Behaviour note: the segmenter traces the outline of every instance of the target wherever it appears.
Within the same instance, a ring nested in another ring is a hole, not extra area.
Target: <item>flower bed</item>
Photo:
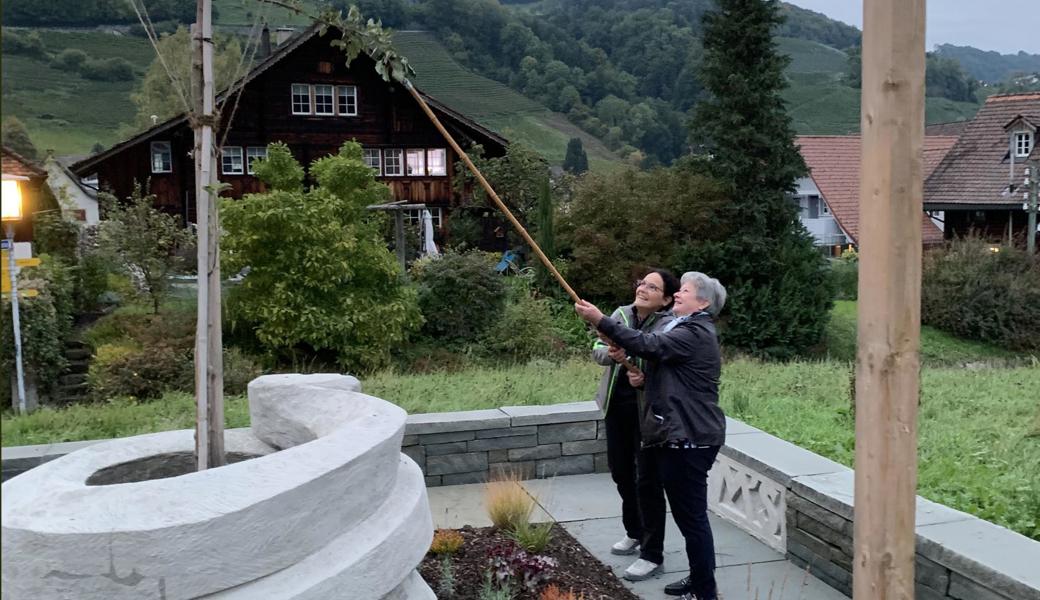
[[[615,576],[609,568],[596,559],[561,526],[553,524],[551,541],[539,553],[524,551],[507,532],[494,527],[480,528],[464,527],[458,530],[439,530],[433,548],[441,552],[430,551],[419,566],[419,572],[441,600],[486,600],[511,598],[515,600],[639,600]],[[438,547],[438,539],[444,537],[446,532],[457,532],[461,537],[461,545],[453,553],[446,551],[451,548]],[[504,591],[507,585],[512,595]]]

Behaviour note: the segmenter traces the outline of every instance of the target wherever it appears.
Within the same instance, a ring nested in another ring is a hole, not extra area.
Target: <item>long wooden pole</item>
[[[424,112],[460,158],[467,166],[499,209],[504,213],[507,218],[544,265],[573,300],[578,303],[580,298],[555,267],[539,246],[500,198],[486,179],[441,123],[435,114],[411,83],[404,79],[403,84],[408,90]]]
[[[446,129],[429,106],[414,87],[409,80],[404,80],[403,84],[408,90],[430,120],[460,158],[467,166],[499,209],[504,213],[507,218],[544,265],[573,300],[578,303],[580,298],[555,267],[539,246],[500,198],[483,175]],[[630,361],[626,359],[620,363],[629,371],[634,372],[640,370]]]
[[[925,58],[925,0],[864,0],[861,127],[862,139],[860,186],[860,243],[856,401],[855,499],[853,591],[856,600],[905,600],[914,598],[915,504],[917,476],[917,413],[919,386],[920,291],[922,247],[922,146],[924,130]]]

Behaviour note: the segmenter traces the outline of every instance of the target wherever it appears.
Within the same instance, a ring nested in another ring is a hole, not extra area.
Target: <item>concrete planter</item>
[[[434,599],[434,594],[415,572],[433,536],[423,476],[417,465],[400,453],[406,414],[398,407],[360,392],[355,378],[335,375],[275,375],[258,378],[248,386],[252,429],[227,432],[227,451],[258,456],[225,467],[168,478],[107,485],[86,485],[90,476],[128,462],[164,454],[190,452],[194,447],[193,431],[184,430],[114,440],[97,444],[47,463],[2,484],[2,593],[6,599],[86,598],[127,599],[236,598],[295,599],[332,597],[346,589],[357,599]]]

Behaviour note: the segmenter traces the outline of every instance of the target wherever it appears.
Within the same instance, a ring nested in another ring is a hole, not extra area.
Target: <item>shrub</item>
[[[1005,246],[995,247],[979,239],[953,241],[946,249],[931,252],[926,255],[923,268],[921,309],[923,322],[961,337],[983,341],[1018,351],[1040,351],[1040,319],[1036,319],[1036,307],[1040,305],[1040,261],[1017,248]]]
[[[612,306],[631,302],[632,283],[649,265],[670,267],[674,265],[688,266],[675,256],[685,246],[713,239],[719,235],[713,228],[712,216],[725,199],[717,182],[688,169],[676,168],[658,168],[651,171],[625,170],[604,175],[586,175],[575,186],[571,200],[559,205],[555,240],[561,256],[569,257],[568,281],[585,298]]]
[[[534,500],[519,483],[520,479],[518,473],[507,473],[500,479],[488,482],[485,491],[485,503],[489,518],[494,526],[500,530],[509,531],[514,531],[520,522],[528,522],[534,507]]]
[[[249,382],[263,374],[263,371],[257,362],[250,356],[244,353],[239,348],[225,347],[223,353],[223,390],[225,395],[240,395],[246,393]]]
[[[24,368],[35,376],[39,390],[45,394],[53,390],[58,381],[58,377],[67,364],[64,354],[64,342],[71,330],[73,306],[73,278],[71,270],[61,261],[42,254],[40,266],[22,270],[19,277],[19,289],[37,289],[39,293],[36,297],[22,299],[19,303],[23,361]],[[13,371],[14,352],[7,350],[14,347],[11,305],[6,298],[0,305],[0,343],[5,350],[0,355],[0,369],[7,374]]]
[[[422,331],[435,338],[458,341],[474,341],[501,317],[505,301],[506,288],[502,277],[494,271],[492,258],[487,254],[475,251],[462,253],[448,252],[441,256],[422,259],[413,266],[412,272],[417,284],[419,307],[425,321]]]
[[[42,58],[46,56],[46,51],[42,40],[38,32],[33,31],[23,34],[5,27],[0,36],[0,40],[2,40],[2,49],[4,53],[17,54]]]
[[[130,81],[134,79],[135,73],[133,65],[126,59],[119,57],[97,60],[89,59],[82,63],[79,70],[81,75],[85,78],[100,81],[106,81],[110,82],[121,81]]]
[[[485,346],[494,351],[508,355],[518,361],[525,362],[534,358],[550,356],[554,349],[553,321],[549,301],[543,298],[538,300],[528,293],[524,293],[507,305],[502,317],[489,332]]]
[[[271,356],[287,361],[302,356],[325,355],[347,369],[370,370],[387,364],[391,349],[401,345],[421,322],[414,291],[402,283],[397,264],[379,236],[379,217],[366,210],[367,205],[384,203],[390,190],[376,179],[363,161],[361,147],[355,142],[344,143],[338,154],[313,161],[310,171],[316,185],[302,189],[302,169],[284,144],[270,144],[267,157],[256,166],[257,173],[272,189],[268,193],[252,194],[222,204],[224,232],[223,249],[226,272],[235,273],[249,266],[248,276],[228,294],[229,324],[241,331],[254,330],[256,339]]]
[[[448,529],[439,529],[435,531],[429,552],[439,555],[451,555],[456,553],[463,545],[464,539],[460,533],[454,530]]]
[[[33,223],[33,237],[34,247],[37,252],[59,257],[71,264],[76,262],[79,237],[79,227],[75,224],[61,218],[60,212],[56,211],[36,212]]]
[[[88,372],[88,384],[94,398],[103,401],[118,396],[128,396],[140,399],[152,399],[160,397],[166,391],[192,389],[193,373],[192,353],[166,345],[148,346],[140,349],[125,345],[121,346],[102,346],[98,350]]]
[[[479,215],[476,211],[459,208],[450,215],[449,220],[450,236],[448,242],[451,248],[459,252],[469,249],[477,248],[481,242],[483,233],[481,221]]]
[[[154,208],[154,195],[149,194],[139,185],[135,184],[132,194],[124,203],[109,194],[99,194],[99,203],[104,206],[107,218],[101,225],[99,236],[101,247],[109,254],[117,258],[119,262],[138,283],[141,291],[151,302],[154,314],[158,314],[161,303],[168,294],[170,286],[169,276],[177,271],[183,263],[177,252],[181,247],[192,243],[193,234],[180,226],[172,216]]]
[[[553,522],[531,523],[525,519],[517,523],[513,530],[509,533],[509,537],[515,541],[520,547],[529,552],[538,553],[543,551],[553,539]]]
[[[74,48],[66,48],[51,60],[51,66],[58,69],[67,71],[78,72],[84,63],[88,60],[88,56],[84,51]]]
[[[841,258],[830,261],[831,277],[835,290],[835,300],[856,300],[858,296],[858,256],[856,252],[847,250],[842,254]]]

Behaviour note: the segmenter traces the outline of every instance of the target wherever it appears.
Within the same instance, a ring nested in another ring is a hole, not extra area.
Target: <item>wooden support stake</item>
[[[920,291],[922,248],[922,146],[924,130],[925,56],[925,0],[865,0],[862,57],[861,162],[860,185],[860,248],[856,392],[855,505],[853,591],[855,600],[904,600],[914,598],[915,504],[917,476],[916,442],[919,383]]]
[[[199,471],[224,464],[222,373],[222,343],[220,297],[219,237],[214,186],[217,180],[214,166],[216,149],[214,143],[214,98],[212,16],[211,0],[197,0],[196,24],[193,29],[192,88],[194,143],[197,243],[197,319],[195,353],[196,429],[196,466]]]

